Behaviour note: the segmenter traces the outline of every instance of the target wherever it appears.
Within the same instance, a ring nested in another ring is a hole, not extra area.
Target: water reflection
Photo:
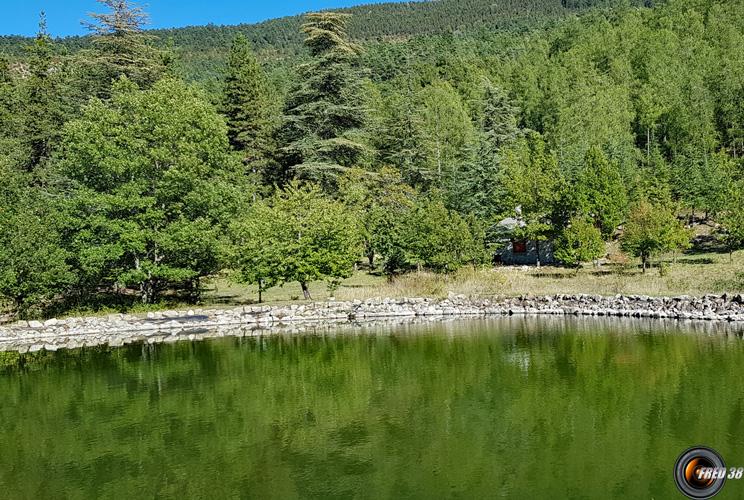
[[[91,349],[21,357],[6,355],[0,386],[4,399],[0,412],[0,485],[8,498],[550,498],[677,498],[671,471],[678,454],[687,446],[703,443],[718,449],[730,464],[744,465],[742,434],[744,348],[734,328],[722,326],[650,322],[511,318],[499,320],[348,329],[335,334],[268,336],[155,346]],[[744,496],[744,484],[730,483],[720,498]]]

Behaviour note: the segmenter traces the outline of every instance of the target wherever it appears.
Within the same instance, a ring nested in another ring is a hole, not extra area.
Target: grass
[[[379,297],[423,297],[442,298],[454,293],[474,297],[515,296],[515,295],[592,294],[604,295],[631,294],[657,296],[682,295],[701,295],[709,293],[744,292],[744,252],[736,252],[730,262],[728,254],[707,252],[686,254],[676,259],[665,259],[663,274],[656,268],[650,269],[644,274],[637,263],[612,259],[599,267],[587,266],[577,271],[560,267],[545,266],[539,269],[532,267],[465,268],[451,275],[440,275],[428,272],[416,272],[400,276],[392,280],[362,271],[342,283],[334,295],[337,300],[349,300]],[[257,287],[234,285],[221,278],[208,284],[204,299],[206,305],[235,305],[256,303],[257,299]],[[271,289],[264,293],[264,303],[271,304],[303,303],[299,285],[294,283]],[[326,300],[331,296],[324,282],[315,282],[310,287],[314,300]]]
[[[487,267],[476,269],[469,267],[450,275],[435,274],[430,272],[414,272],[391,279],[364,271],[356,272],[352,277],[342,282],[333,295],[339,301],[385,297],[391,298],[416,297],[445,298],[451,293],[474,297],[569,294],[670,296],[677,295],[700,295],[725,292],[738,293],[744,292],[744,251],[735,253],[731,262],[728,254],[699,247],[695,250],[675,259],[669,258],[664,261],[664,273],[660,273],[658,268],[649,269],[644,275],[637,262],[629,262],[614,249],[610,248],[610,258],[599,267],[588,265],[578,270],[547,266],[538,269],[534,267]],[[205,291],[198,307],[225,308],[258,303],[257,287],[235,284],[222,277],[205,281]],[[158,304],[146,305],[131,303],[90,305],[57,312],[58,317],[97,316],[125,312],[134,314],[167,309],[188,309],[196,306],[180,302],[176,299],[165,299]],[[305,304],[299,284],[290,283],[264,292],[264,303],[270,305]],[[310,283],[310,290],[314,301],[325,301],[332,297],[325,282]]]

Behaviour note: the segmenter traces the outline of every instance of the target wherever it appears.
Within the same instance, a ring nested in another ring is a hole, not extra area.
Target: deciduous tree
[[[455,212],[447,209],[440,195],[435,192],[419,198],[403,223],[403,250],[407,261],[420,267],[425,267],[438,272],[453,272],[467,264],[481,264],[486,257],[485,238],[482,228],[476,224],[470,225],[467,220]]]
[[[69,247],[75,254],[85,282],[80,286],[119,285],[137,287],[143,302],[152,303],[165,288],[176,286],[197,289],[199,279],[218,270],[216,242],[221,229],[249,191],[237,161],[230,153],[224,121],[198,91],[176,80],[160,80],[149,90],[139,90],[133,83],[124,79],[115,84],[110,102],[93,101],[85,110],[81,118],[69,123],[64,130],[59,164],[61,173],[74,182],[70,206]]]
[[[609,239],[623,220],[627,206],[627,194],[617,165],[609,161],[599,147],[590,147],[586,155],[583,167],[579,173],[576,184],[576,194],[581,212],[589,215],[601,232],[604,239]]]
[[[724,243],[729,251],[730,257],[733,261],[733,252],[738,249],[744,247],[744,182],[740,181],[731,186],[721,215],[721,235]]]
[[[651,258],[660,254],[687,247],[691,237],[669,208],[654,205],[646,201],[640,201],[631,211],[621,238],[621,245],[624,250],[641,259],[644,274]]]
[[[362,249],[358,221],[345,205],[326,197],[318,186],[302,186],[293,182],[285,190],[277,192],[272,198],[256,202],[244,217],[239,218],[229,227],[233,247],[228,253],[237,281],[259,285],[261,291],[270,286],[292,282],[299,282],[305,299],[311,299],[308,283],[318,280],[328,280],[332,282],[351,276]]]
[[[569,266],[579,268],[583,262],[591,261],[600,258],[605,252],[605,247],[601,232],[590,222],[584,217],[577,216],[572,219],[567,227],[563,229],[559,237],[556,241],[554,255],[557,260]]]

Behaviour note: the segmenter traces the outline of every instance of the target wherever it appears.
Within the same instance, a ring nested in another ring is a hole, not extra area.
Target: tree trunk
[[[303,295],[305,300],[312,300],[312,299],[307,282],[302,281],[304,282],[300,282],[303,293]]]
[[[641,256],[642,260],[642,269],[644,274],[646,273],[647,267],[647,257],[644,255]]]
[[[258,302],[260,305],[263,301],[262,294],[263,296],[264,281],[263,279],[259,279],[258,288]]]
[[[155,300],[155,285],[152,279],[148,277],[148,279],[140,284],[140,292],[142,303],[146,305],[153,304]]]
[[[201,287],[199,277],[188,281],[186,286],[187,290],[187,297],[188,303],[193,305],[198,303],[201,295]]]
[[[540,246],[539,240],[535,240],[536,254],[536,264],[537,268],[541,268]]]
[[[369,266],[370,270],[374,270],[375,268],[375,255],[374,251],[370,251],[367,253],[367,257],[369,262]]]
[[[437,147],[437,163],[438,181],[442,182],[441,181],[442,175],[442,169],[441,150],[441,146],[438,142]]]

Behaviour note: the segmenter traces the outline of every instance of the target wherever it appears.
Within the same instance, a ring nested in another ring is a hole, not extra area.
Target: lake
[[[504,498],[645,499],[680,498],[672,479],[675,460],[688,447],[704,443],[720,451],[728,465],[744,466],[744,343],[731,329],[708,326],[689,327],[661,322],[509,318],[483,321],[457,321],[395,326],[368,326],[314,335],[246,337],[152,346],[138,345],[30,355],[0,354],[4,367],[0,373],[0,497],[13,499],[72,498],[362,498]],[[742,498],[744,483],[729,481],[719,498]]]

